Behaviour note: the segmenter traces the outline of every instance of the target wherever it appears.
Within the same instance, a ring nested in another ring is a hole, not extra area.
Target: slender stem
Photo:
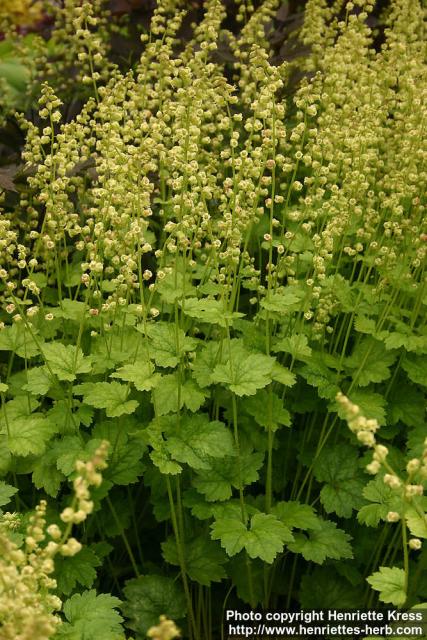
[[[247,526],[247,516],[244,498],[242,478],[240,449],[238,429],[237,404],[236,396],[232,394],[233,427],[235,443],[237,454],[238,475],[239,491],[239,496],[241,512],[241,518],[244,525]],[[245,551],[245,562],[246,566],[250,599],[253,607],[255,605],[254,588],[252,570],[250,559],[247,553]]]
[[[140,575],[136,561],[131,547],[119,517],[109,496],[107,496],[106,500],[112,514],[114,520],[118,528],[130,560],[134,572],[136,577],[139,577]]]
[[[401,520],[402,540],[404,567],[405,576],[404,581],[404,591],[407,597],[408,592],[409,576],[409,556],[408,543],[406,521],[404,516]]]
[[[190,622],[191,639],[192,638],[198,639],[199,637],[192,601],[191,594],[187,577],[185,554],[181,538],[172,490],[170,476],[166,474],[165,478],[171,514],[172,525],[177,546],[178,558],[181,571],[181,576],[183,584],[185,597],[187,605],[187,610]]]

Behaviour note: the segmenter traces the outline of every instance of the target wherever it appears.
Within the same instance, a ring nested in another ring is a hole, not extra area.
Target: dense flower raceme
[[[211,625],[231,586],[230,597],[253,606],[327,606],[333,584],[340,606],[372,606],[376,599],[398,606],[418,603],[425,593],[419,583],[426,536],[424,489],[425,485],[426,289],[426,75],[423,8],[414,0],[391,0],[379,17],[373,1],[307,2],[300,38],[311,49],[307,58],[272,64],[269,33],[280,2],[238,3],[238,32],[225,29],[227,7],[219,0],[208,0],[190,43],[180,39],[188,3],[164,0],[157,4],[139,61],[124,73],[106,60],[106,23],[101,4],[69,2],[62,17],[80,81],[89,95],[76,117],[64,119],[67,88],[53,78],[40,87],[38,124],[22,117],[27,183],[15,200],[4,198],[0,229],[2,300],[2,400],[0,469],[12,484],[26,485],[30,474],[36,489],[57,497],[74,470],[70,463],[104,438],[115,444],[106,477],[109,485],[99,497],[93,525],[86,533],[94,548],[81,561],[88,569],[81,585],[91,588],[101,562],[108,566],[108,583],[125,601],[122,608],[130,629],[142,638],[163,614],[177,621],[189,638],[214,637]],[[151,572],[161,553],[148,551],[155,525],[165,565]],[[115,556],[105,548],[104,532],[122,545]],[[87,511],[79,508],[66,516],[76,525]],[[365,531],[374,526],[382,529],[375,543]],[[139,517],[140,504],[150,502],[149,515]],[[142,604],[153,599],[161,603],[155,612]],[[222,597],[209,585],[224,582]],[[374,451],[368,461],[360,444]],[[110,567],[125,562],[122,574]]]
[[[72,523],[82,523],[93,508],[89,491],[90,485],[99,486],[103,480],[99,470],[105,469],[108,443],[102,442],[92,459],[87,462],[77,461],[76,466],[77,475],[74,480],[74,498],[72,506],[65,508],[60,515],[61,521],[67,525],[65,529],[55,524],[46,525],[47,504],[45,500],[40,501],[26,528],[23,545],[19,544],[20,536],[13,540],[13,533],[20,525],[16,514],[8,513],[2,514],[0,522],[0,547],[2,551],[0,562],[0,622],[1,638],[5,640],[45,640],[54,635],[62,620],[57,613],[62,607],[61,599],[53,593],[58,584],[52,576],[55,566],[54,559],[57,554],[66,557],[75,556],[82,548],[81,542],[70,536]]]
[[[1,22],[5,21],[20,26],[29,26],[41,19],[43,10],[42,2],[33,2],[30,0],[4,0],[4,1],[0,10],[0,20]]]

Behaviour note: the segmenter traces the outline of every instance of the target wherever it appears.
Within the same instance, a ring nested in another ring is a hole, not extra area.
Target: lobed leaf
[[[92,361],[90,357],[84,356],[82,350],[72,345],[63,345],[61,342],[45,343],[42,349],[42,354],[52,371],[58,376],[59,380],[69,381],[71,382],[75,380],[78,374],[89,373],[92,368]]]
[[[379,597],[380,601],[388,604],[392,604],[399,607],[404,605],[407,597],[405,586],[405,571],[397,567],[390,568],[388,567],[380,567],[380,569],[367,578],[367,581],[375,591],[379,591]]]
[[[319,528],[314,530],[310,530],[307,535],[300,533],[294,534],[295,541],[288,545],[291,551],[302,554],[305,560],[321,564],[328,558],[339,560],[339,559],[352,558],[353,556],[350,544],[351,537],[340,529],[338,529],[335,523],[319,518]]]
[[[186,610],[184,594],[178,582],[171,578],[158,575],[144,575],[127,582],[124,591],[126,599],[122,606],[122,610],[128,619],[128,627],[137,633],[138,637],[145,638],[147,630],[152,626],[157,624],[160,616],[164,615],[173,620],[179,620],[183,618]]]
[[[66,620],[58,629],[54,636],[61,640],[104,640],[124,640],[124,634],[121,623],[123,619],[117,610],[121,603],[119,599],[108,594],[101,594],[97,595],[95,589],[74,595],[65,602],[63,609]]]
[[[275,360],[272,358],[263,354],[250,352],[243,345],[240,341],[232,341],[229,353],[226,354],[226,358],[224,364],[219,364],[215,366],[211,378],[213,382],[222,384],[231,391],[239,396],[254,395],[258,389],[265,387],[272,381],[272,377]]]
[[[251,558],[258,558],[270,564],[283,549],[284,543],[294,540],[290,530],[272,514],[257,513],[251,517],[249,530],[236,513],[236,517],[225,517],[217,519],[211,527],[212,531],[211,537],[215,540],[219,540],[229,556],[234,556],[244,548]]]
[[[126,385],[115,382],[99,382],[95,383],[84,383],[74,386],[74,393],[77,395],[83,395],[84,402],[96,408],[105,409],[107,417],[119,417],[125,414],[130,414],[134,412],[138,405],[137,400],[128,400],[128,389]]]

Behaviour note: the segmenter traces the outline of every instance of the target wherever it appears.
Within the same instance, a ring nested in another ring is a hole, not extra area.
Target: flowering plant
[[[67,112],[67,82],[43,81],[39,92],[37,118],[19,118],[26,135],[24,187],[4,195],[0,223],[2,321],[0,335],[1,374],[0,469],[23,514],[46,494],[62,503],[71,483],[76,498],[61,514],[67,531],[85,519],[84,544],[50,541],[45,549],[68,549],[55,564],[56,596],[66,600],[63,612],[68,624],[83,624],[85,610],[94,611],[84,640],[178,634],[174,619],[189,640],[218,637],[222,610],[228,605],[272,608],[368,608],[380,603],[409,607],[426,600],[424,567],[426,456],[424,412],[427,375],[425,173],[426,70],[421,2],[393,0],[379,13],[373,0],[307,2],[300,38],[310,54],[296,60],[277,60],[270,44],[280,2],[236,2],[236,24],[229,25],[226,3],[208,0],[188,42],[181,42],[187,2],[160,0],[155,7],[140,59],[125,72],[108,59],[102,4],[69,1],[61,14],[76,57],[77,80],[87,91],[76,116]],[[92,481],[87,464],[104,439],[112,444],[101,486]],[[115,599],[119,598],[127,632],[120,627]],[[53,636],[66,634],[66,621]],[[115,596],[96,595],[93,586]],[[107,627],[96,626],[104,615]]]

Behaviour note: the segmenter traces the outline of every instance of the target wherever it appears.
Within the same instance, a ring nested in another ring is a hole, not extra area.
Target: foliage
[[[188,640],[217,637],[224,606],[269,608],[391,605],[415,607],[426,598],[420,579],[425,566],[427,454],[425,423],[427,357],[425,112],[427,84],[421,2],[410,0],[391,0],[379,17],[373,0],[328,3],[308,0],[299,36],[309,53],[295,61],[280,61],[271,47],[272,29],[279,20],[279,0],[239,3],[233,25],[221,0],[207,0],[187,42],[180,37],[192,20],[187,1],[160,0],[154,10],[139,59],[120,65],[109,58],[111,25],[103,3],[68,0],[54,10],[56,22],[48,37],[34,36],[30,59],[21,109],[34,106],[18,119],[25,136],[21,173],[4,190],[0,223],[0,506],[14,500],[22,525],[2,539],[11,576],[25,576],[34,539],[41,560],[49,550],[69,549],[24,585],[31,594],[28,619],[41,607],[39,633],[22,637],[86,640],[178,636],[175,620]],[[33,511],[46,494],[56,500],[66,526],[57,548],[45,539],[45,524],[62,520],[43,501],[35,537]],[[93,465],[103,441],[110,441],[109,463],[101,482]],[[80,545],[64,540],[89,513]],[[9,613],[10,594],[0,590],[0,619]]]

